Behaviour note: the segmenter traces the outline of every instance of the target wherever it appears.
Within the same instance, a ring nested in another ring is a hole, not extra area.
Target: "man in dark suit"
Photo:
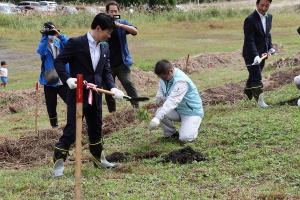
[[[271,4],[272,0],[257,0],[256,5],[256,10],[245,19],[244,24],[244,37],[243,56],[248,69],[249,75],[244,92],[250,100],[254,97],[260,107],[265,108],[269,106],[264,102],[263,93],[262,75],[262,71],[264,67],[265,61],[262,57],[271,55],[275,53],[275,49],[273,48],[271,36],[270,32],[272,25],[272,15],[268,14],[267,12]]]
[[[116,88],[111,72],[109,56],[109,47],[105,42],[110,36],[115,26],[113,19],[105,14],[101,13],[96,15],[91,25],[91,30],[85,35],[75,38],[71,38],[66,45],[63,52],[59,54],[55,61],[55,68],[62,82],[66,82],[69,87],[67,95],[67,123],[62,135],[58,142],[55,146],[53,159],[55,164],[54,171],[54,176],[59,176],[63,175],[63,163],[66,159],[70,145],[75,142],[76,116],[76,90],[74,90],[77,86],[77,74],[83,74],[84,80],[100,87],[102,87],[104,83],[114,94],[114,98],[123,98],[124,93]],[[101,94],[93,92],[93,99],[92,104],[88,104],[88,90],[84,88],[83,95],[83,114],[86,120],[88,128],[89,143],[89,147],[95,166],[100,167],[110,167],[101,161],[102,146],[101,142],[102,120],[102,98]],[[67,72],[64,67],[67,62],[70,66],[70,73]]]

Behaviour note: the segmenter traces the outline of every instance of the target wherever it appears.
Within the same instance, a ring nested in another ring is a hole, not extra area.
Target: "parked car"
[[[9,3],[0,3],[0,13],[7,14],[13,14],[15,10],[16,5]]]
[[[47,11],[51,11],[52,12],[56,11],[57,7],[58,6],[56,2],[52,1],[39,1],[40,6],[45,8]]]
[[[38,2],[30,1],[22,1],[18,4],[17,8],[23,11],[34,10],[35,10],[39,9],[40,5]]]

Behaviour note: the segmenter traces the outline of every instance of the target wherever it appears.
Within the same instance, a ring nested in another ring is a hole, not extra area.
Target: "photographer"
[[[130,71],[131,72],[130,68],[133,63],[132,57],[129,51],[127,41],[127,37],[126,39],[127,34],[136,35],[138,34],[137,28],[132,25],[126,20],[120,19],[119,10],[119,4],[115,1],[111,1],[106,4],[106,10],[107,14],[114,18],[116,27],[112,33],[110,39],[108,40],[110,53],[110,64],[112,71],[113,78],[118,77],[128,96],[137,97],[137,91],[131,79]],[[114,99],[109,95],[105,95],[106,100],[109,112],[113,112],[116,111],[116,103]],[[139,106],[138,102],[132,101],[131,103],[134,108],[138,108]]]
[[[54,60],[63,49],[64,45],[67,43],[68,39],[65,35],[60,33],[60,31],[56,29],[55,25],[51,22],[46,22],[43,26],[42,30],[40,31],[42,35],[41,40],[38,46],[37,51],[41,58],[42,63],[41,66],[41,70],[40,77],[39,81],[41,85],[44,85],[44,90],[47,109],[48,114],[51,126],[54,128],[58,126],[57,114],[56,110],[57,104],[57,94],[62,98],[65,103],[66,101],[67,86],[62,84],[60,80],[54,67]],[[69,67],[68,64],[65,66],[67,71],[69,71]]]

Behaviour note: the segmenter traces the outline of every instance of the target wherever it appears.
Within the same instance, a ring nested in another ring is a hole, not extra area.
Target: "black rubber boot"
[[[50,118],[50,123],[53,129],[54,128],[58,127],[58,122],[57,117],[52,117],[54,118]]]
[[[250,101],[251,99],[252,101],[253,96],[251,88],[245,88],[244,90],[244,94],[246,94],[246,95]]]
[[[103,152],[103,147],[101,141],[99,142],[94,144],[90,144],[89,146],[90,152],[91,152],[94,165],[97,168],[103,168],[107,169],[116,167],[117,165],[118,164],[108,162],[105,157],[104,153]]]
[[[89,144],[90,153],[91,153],[94,165],[96,168],[100,168],[101,166],[101,154],[103,149],[101,141],[100,142],[93,144]]]
[[[53,162],[55,163],[57,160],[62,159],[64,160],[62,161],[65,161],[68,155],[68,150],[56,147],[54,147]]]
[[[259,96],[262,92],[263,94],[263,90],[262,87],[256,87],[251,89],[253,97],[255,98],[256,102],[258,102]]]

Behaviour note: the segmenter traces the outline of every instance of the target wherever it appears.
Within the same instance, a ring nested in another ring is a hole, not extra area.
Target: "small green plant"
[[[140,120],[141,121],[150,121],[151,115],[147,110],[146,108],[141,108],[136,114],[136,118]]]

